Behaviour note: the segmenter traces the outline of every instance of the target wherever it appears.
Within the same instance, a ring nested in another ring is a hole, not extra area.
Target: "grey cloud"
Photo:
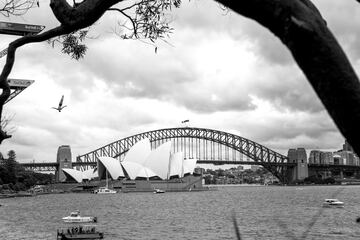
[[[328,114],[323,111],[317,114],[307,115],[301,114],[296,117],[289,118],[280,116],[276,118],[269,119],[265,122],[257,122],[255,126],[246,122],[241,126],[238,126],[238,129],[243,129],[242,133],[245,137],[264,145],[272,149],[286,149],[296,147],[304,147],[308,149],[320,148],[337,148],[340,141],[342,141],[342,137],[334,124]],[[300,142],[299,138],[304,138],[305,139],[301,144],[301,146],[293,146],[294,142]]]
[[[312,113],[320,112],[325,109],[313,89],[306,79],[302,72],[295,66],[276,66],[278,67],[273,67],[268,71],[264,71],[264,75],[258,76],[252,83],[251,89],[253,94],[259,98],[270,101],[279,109],[291,111],[300,111]]]
[[[273,35],[270,31],[251,19],[246,18],[232,11],[223,11],[215,1],[214,2],[208,1],[207,3],[201,2],[201,7],[196,3],[183,4],[183,9],[180,10],[174,22],[176,32],[177,27],[185,27],[194,28],[198,31],[204,32],[204,36],[208,35],[211,32],[224,33],[235,39],[239,40],[240,45],[241,41],[245,40],[251,43],[251,48],[259,56],[272,64],[277,64],[284,65],[295,64],[290,53],[277,37]]]

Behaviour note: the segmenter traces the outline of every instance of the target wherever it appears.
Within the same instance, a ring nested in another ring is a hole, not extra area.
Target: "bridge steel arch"
[[[106,145],[95,150],[79,156],[77,156],[76,162],[97,162],[98,157],[105,156],[121,159],[119,158],[125,153],[137,142],[147,137],[152,142],[178,138],[186,138],[207,140],[230,148],[241,153],[254,160],[252,163],[261,165],[279,179],[283,183],[288,183],[289,181],[288,170],[294,167],[295,164],[289,162],[287,157],[251,140],[229,133],[212,129],[198,128],[183,127],[179,128],[171,128],[155,130],[142,133],[121,139]],[[198,160],[198,163],[229,164],[244,164],[244,162],[238,161],[225,161],[203,160]]]

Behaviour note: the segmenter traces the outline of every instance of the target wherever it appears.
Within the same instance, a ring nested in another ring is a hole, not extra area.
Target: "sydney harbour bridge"
[[[187,127],[181,127],[179,128],[171,128],[155,130],[137,134],[132,136],[121,139],[84,154],[76,157],[76,162],[72,162],[72,167],[81,167],[85,169],[96,166],[98,157],[106,156],[116,158],[122,161],[127,151],[137,142],[145,138],[149,139],[151,143],[151,148],[153,149],[165,142],[172,141],[172,152],[183,151],[184,158],[191,159],[189,158],[197,159],[197,164],[206,164],[223,165],[227,164],[244,165],[261,165],[276,177],[283,183],[288,183],[292,181],[299,163],[289,161],[288,157],[274,151],[258,143],[240,136],[225,132],[211,129]],[[59,163],[55,162],[49,163],[24,163],[23,166],[29,169],[51,171],[59,171]]]
[[[275,176],[282,182],[288,182],[288,171],[295,167],[296,163],[289,163],[287,157],[251,140],[229,133],[212,129],[185,127],[175,128],[161,129],[142,133],[121,139],[82,155],[76,157],[76,162],[72,163],[73,167],[78,166],[85,168],[96,165],[98,157],[105,156],[116,158],[121,161],[124,157],[126,152],[138,141],[147,138],[150,140],[152,150],[166,141],[172,141],[172,152],[182,151],[185,158],[196,158],[198,164],[207,164],[222,165],[227,164],[246,165],[261,165]],[[59,164],[54,162],[50,163],[26,163],[22,164],[24,167],[39,170],[58,170]]]

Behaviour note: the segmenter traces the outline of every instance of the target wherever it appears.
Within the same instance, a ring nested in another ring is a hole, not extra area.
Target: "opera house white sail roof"
[[[107,170],[109,174],[112,179],[116,180],[120,177],[125,177],[124,173],[120,164],[119,160],[109,157],[99,157],[98,160],[97,165],[98,171],[98,175],[100,179],[104,178],[104,177],[106,173],[105,171]]]
[[[157,177],[164,180],[176,176],[180,178],[184,176],[184,174],[192,174],[196,165],[197,159],[188,159],[184,160],[183,153],[179,152],[171,154],[171,140],[161,145],[152,151],[151,148],[149,139],[143,139],[135,144],[127,153],[123,161],[120,161],[114,158],[108,157],[98,157],[97,170],[91,169],[84,171],[78,171],[74,169],[62,169],[66,174],[78,182],[81,182],[86,179],[91,179],[98,177],[104,180],[107,169],[108,176],[115,180],[124,177],[134,180],[137,178],[148,178]]]
[[[162,179],[167,179],[168,175],[169,163],[171,146],[171,142],[169,141],[168,141],[152,151],[146,159],[143,165],[144,167],[153,171],[156,175]]]
[[[75,180],[75,181],[80,183],[81,182],[83,181],[83,173],[84,172],[80,171],[74,169],[68,168],[64,168],[62,169],[65,174],[65,176],[69,176]]]
[[[176,152],[178,153],[171,154],[170,161],[169,171],[168,178],[172,177],[173,176],[183,177],[184,173],[183,175],[183,153],[181,152]]]
[[[187,174],[193,174],[194,170],[196,166],[197,159],[185,159],[183,162],[183,171],[184,175]]]
[[[98,176],[97,170],[93,168],[85,171],[81,171],[74,169],[66,168],[62,168],[62,169],[66,176],[71,178],[77,182],[80,183],[85,180],[89,180],[93,179]]]
[[[132,146],[126,154],[124,159],[121,163],[121,164],[124,168],[130,179],[135,179],[142,170],[144,162],[145,162],[151,151],[150,140],[146,138],[138,142],[133,146]]]

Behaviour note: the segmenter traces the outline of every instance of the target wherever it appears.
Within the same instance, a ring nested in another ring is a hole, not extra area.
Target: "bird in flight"
[[[58,107],[51,107],[54,109],[58,110],[60,113],[62,109],[66,107],[66,105],[64,106],[62,106],[64,98],[64,95],[62,95],[62,96],[59,103]]]

